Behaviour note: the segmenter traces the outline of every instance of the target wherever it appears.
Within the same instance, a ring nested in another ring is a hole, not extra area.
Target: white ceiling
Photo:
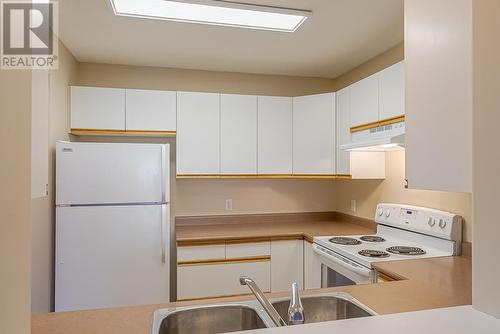
[[[79,61],[90,62],[182,68],[238,72],[306,76],[334,78],[401,42],[403,38],[403,0],[246,0],[242,2],[312,10],[314,14],[295,33],[273,32],[256,30],[114,16],[109,0],[59,0],[59,37]]]

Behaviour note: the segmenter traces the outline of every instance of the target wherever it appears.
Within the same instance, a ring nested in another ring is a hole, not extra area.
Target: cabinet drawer
[[[177,252],[177,261],[180,262],[192,261],[207,260],[211,260],[215,259],[224,260],[225,258],[225,247],[224,243],[219,245],[212,245],[192,246],[178,247]]]
[[[240,276],[245,275],[253,278],[259,286],[263,292],[270,292],[270,261],[257,261],[255,262],[234,262],[200,265],[195,265],[179,266],[177,272],[178,296],[178,300],[189,299],[204,298],[222,296],[242,294],[250,293],[249,287],[240,285],[239,280]]]
[[[226,244],[226,258],[228,259],[241,258],[261,256],[270,256],[270,241],[265,242],[248,243],[232,244]]]

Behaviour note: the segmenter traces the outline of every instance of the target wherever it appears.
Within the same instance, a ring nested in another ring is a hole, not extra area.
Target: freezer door
[[[56,212],[56,260],[55,311],[65,311],[144,304],[152,304],[169,302],[169,205],[143,205],[139,206],[57,207]]]
[[[158,144],[89,143],[58,142],[56,146],[56,204],[61,205],[115,204],[132,203],[165,203],[169,201],[169,146]]]

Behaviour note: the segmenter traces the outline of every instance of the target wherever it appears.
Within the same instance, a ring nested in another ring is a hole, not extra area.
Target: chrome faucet
[[[239,280],[241,285],[247,285],[256,298],[262,306],[266,312],[272,320],[276,326],[287,326],[286,322],[284,321],[276,310],[264,295],[260,289],[254,281],[254,280],[246,276],[241,276]]]
[[[304,323],[304,309],[302,305],[300,297],[299,292],[298,284],[294,282],[292,285],[292,294],[290,304],[288,310],[288,325],[296,325]]]

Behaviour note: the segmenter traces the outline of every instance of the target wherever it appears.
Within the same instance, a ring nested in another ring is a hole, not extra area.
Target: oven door
[[[377,272],[373,269],[367,268],[355,262],[348,259],[341,255],[314,243],[313,246],[313,250],[319,257],[321,264],[321,288],[361,284],[369,284],[377,282]]]

